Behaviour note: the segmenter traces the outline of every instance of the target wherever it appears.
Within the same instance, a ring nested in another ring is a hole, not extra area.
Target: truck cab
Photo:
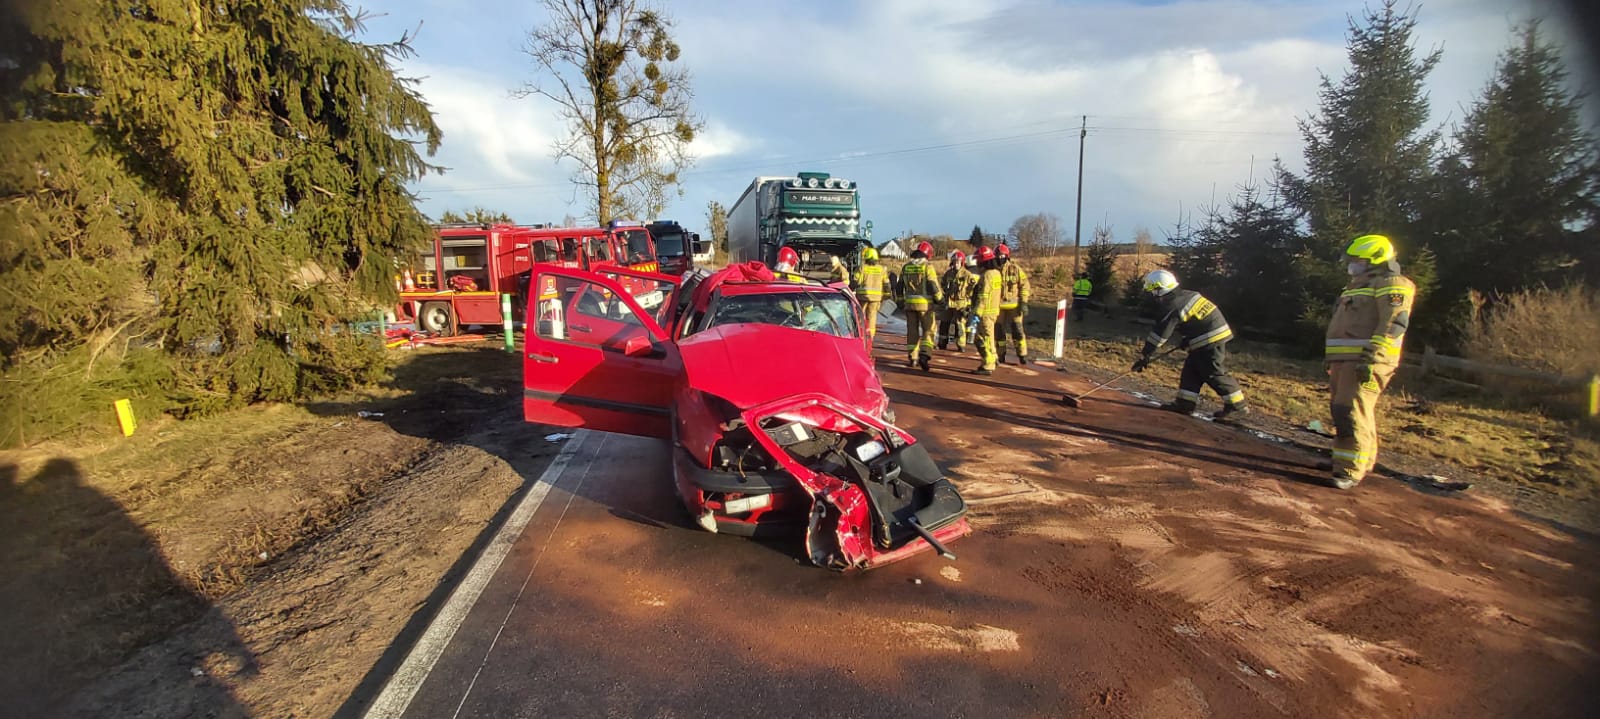
[[[655,252],[662,272],[669,275],[680,276],[692,269],[702,254],[703,247],[698,234],[689,232],[676,222],[671,220],[657,220],[645,226],[654,241]]]

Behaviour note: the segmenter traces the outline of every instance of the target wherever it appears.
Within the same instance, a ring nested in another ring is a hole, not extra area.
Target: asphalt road
[[[539,498],[471,604],[441,612],[454,631],[430,631],[437,660],[407,663],[371,716],[441,717],[584,716],[1140,716],[1584,715],[1595,698],[1596,621],[1582,594],[1594,587],[1596,561],[1589,547],[1466,499],[1445,504],[1393,482],[1343,494],[1314,485],[1316,457],[1205,422],[1154,411],[1145,399],[1112,393],[1071,411],[1058,405],[1060,391],[1090,386],[1048,369],[1005,367],[991,379],[972,376],[977,357],[942,354],[931,375],[903,367],[903,347],[880,335],[879,366],[903,424],[924,442],[970,500],[975,534],[952,545],[957,562],[925,555],[869,572],[835,575],[799,559],[799,542],[759,542],[692,529],[672,494],[665,442],[585,432],[530,496]]]

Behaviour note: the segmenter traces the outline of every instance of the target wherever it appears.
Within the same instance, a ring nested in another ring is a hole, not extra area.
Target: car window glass
[[[836,293],[824,292],[796,293],[751,294],[719,297],[713,304],[704,322],[704,328],[743,323],[768,324],[812,331],[843,337],[858,337],[853,308],[847,297]]]
[[[539,337],[620,351],[629,338],[649,333],[640,317],[610,289],[592,281],[579,278],[545,274],[536,280],[539,291],[534,300],[535,332]]]

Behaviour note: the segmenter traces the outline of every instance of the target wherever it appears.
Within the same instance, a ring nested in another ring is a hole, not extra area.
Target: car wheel
[[[445,302],[428,302],[423,304],[418,314],[417,320],[419,329],[437,335],[450,335],[453,322],[453,311],[450,304]]]

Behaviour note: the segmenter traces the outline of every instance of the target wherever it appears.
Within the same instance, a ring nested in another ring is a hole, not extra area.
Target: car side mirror
[[[623,346],[623,355],[631,357],[642,357],[651,355],[655,350],[655,346],[653,340],[648,336],[643,334],[633,336],[626,340]]]

